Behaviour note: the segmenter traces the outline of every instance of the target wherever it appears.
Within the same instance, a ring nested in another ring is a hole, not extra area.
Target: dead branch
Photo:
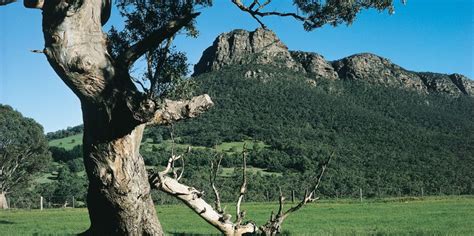
[[[182,177],[184,173],[185,168],[184,153],[183,156],[180,160],[181,160],[181,169],[180,173],[177,177],[176,179],[179,181]],[[187,154],[189,154],[191,150],[191,149],[190,145],[189,147],[188,145]]]
[[[0,6],[2,6],[12,3],[17,1],[15,0],[0,0]]]
[[[205,201],[202,197],[203,193],[192,187],[182,184],[178,180],[163,174],[163,171],[158,173],[152,173],[149,178],[150,183],[152,187],[164,192],[179,199],[189,207],[197,214],[207,222],[226,235],[241,235],[245,233],[252,233],[256,232],[257,228],[255,224],[250,222],[243,225],[236,225],[230,221],[231,216],[218,211]]]
[[[272,213],[269,220],[266,224],[259,227],[260,231],[266,235],[275,235],[281,232],[281,226],[283,222],[290,214],[295,212],[302,208],[302,207],[308,203],[313,202],[319,199],[318,197],[315,197],[317,191],[320,185],[323,176],[327,168],[327,167],[334,155],[333,153],[329,156],[328,160],[321,164],[321,171],[317,177],[311,192],[306,191],[304,197],[300,203],[292,207],[283,213],[283,206],[285,198],[282,193],[280,188],[279,204],[279,208],[278,212],[276,216]]]
[[[238,225],[240,225],[242,221],[245,216],[245,211],[241,211],[241,204],[247,189],[246,187],[247,183],[246,174],[246,161],[247,155],[246,144],[244,143],[242,155],[242,181],[240,189],[239,194],[238,200],[236,206],[236,215],[237,217],[235,223]]]
[[[171,158],[169,158],[167,165],[164,171],[159,172],[163,175],[165,175],[169,173],[169,172],[172,168],[173,163],[177,160],[183,157],[181,156],[183,155],[172,155]]]
[[[215,208],[219,213],[223,214],[224,212],[222,209],[221,204],[220,195],[215,183],[220,165],[221,162],[223,158],[223,155],[219,155],[219,157],[214,160],[211,160],[210,182],[215,198]],[[215,164],[213,163],[216,162]]]
[[[303,199],[297,205],[292,207],[285,212],[283,207],[285,198],[280,187],[279,204],[279,208],[276,216],[272,211],[269,221],[265,224],[258,227],[255,223],[251,222],[242,223],[245,216],[245,211],[241,210],[241,205],[247,189],[246,166],[247,152],[246,147],[244,144],[242,155],[242,181],[236,206],[236,218],[235,222],[231,222],[232,215],[225,213],[221,206],[219,192],[215,184],[218,172],[223,155],[216,155],[210,166],[210,175],[209,179],[214,193],[215,200],[214,207],[207,203],[203,198],[204,193],[199,191],[192,187],[179,183],[179,178],[173,178],[168,176],[172,163],[177,160],[182,158],[182,156],[173,156],[168,160],[168,164],[164,171],[151,174],[149,180],[152,187],[166,193],[179,199],[189,207],[197,214],[207,222],[226,235],[241,235],[247,233],[259,233],[265,235],[275,235],[281,232],[281,226],[284,220],[292,213],[297,211],[310,202],[318,200],[315,196],[327,167],[332,158],[333,154],[329,157],[327,161],[321,164],[321,170],[315,181],[311,192],[306,191]]]
[[[192,118],[197,116],[206,111],[214,105],[214,104],[208,94],[198,96],[194,97],[190,100],[178,101],[169,100],[165,100],[162,108],[155,112],[153,120],[148,124],[159,124],[161,125],[170,124],[176,121],[188,118]]]

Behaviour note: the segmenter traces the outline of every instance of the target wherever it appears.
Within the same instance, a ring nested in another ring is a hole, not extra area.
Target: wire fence
[[[421,187],[416,189],[412,188],[372,188],[368,189],[360,188],[356,188],[341,190],[327,190],[323,189],[319,191],[317,195],[322,199],[351,199],[362,202],[373,199],[394,198],[401,198],[414,197],[421,198],[431,196],[455,196],[464,195],[463,191],[450,188],[443,190],[442,186],[435,189],[429,188]],[[7,201],[8,209],[41,209],[64,208],[82,208],[88,206],[84,197],[80,198],[73,196],[41,196],[35,195],[23,196],[19,195],[7,196]],[[278,201],[279,191],[274,191],[265,190],[256,192],[246,194],[246,202],[273,202]],[[157,191],[153,191],[152,194],[155,204],[159,205],[174,204],[180,203],[177,199],[173,197]],[[304,197],[304,191],[290,190],[285,190],[282,194],[291,202],[297,202]],[[209,201],[213,201],[213,195],[205,195],[204,198]],[[255,196],[256,193],[261,196]],[[231,202],[232,200],[226,200]],[[233,197],[228,198],[233,199]]]
[[[39,196],[13,196],[11,197],[7,197],[7,204],[10,209],[39,209],[62,208],[78,208],[86,206],[85,202],[81,199],[77,200],[75,196],[45,196],[47,197]]]

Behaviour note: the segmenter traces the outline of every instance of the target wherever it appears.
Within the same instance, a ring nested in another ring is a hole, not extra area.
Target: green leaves
[[[0,170],[0,190],[7,191],[16,185],[22,182],[28,181],[30,176],[35,174],[46,165],[50,158],[45,137],[41,126],[33,120],[29,118],[24,118],[19,112],[14,111],[10,106],[0,105]]]

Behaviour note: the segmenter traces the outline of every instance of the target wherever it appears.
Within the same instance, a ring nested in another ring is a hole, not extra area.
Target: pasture
[[[413,198],[398,198],[374,200],[368,200],[361,203],[353,200],[324,200],[309,205],[290,216],[283,226],[286,234],[295,235],[474,235],[474,197],[441,197]],[[87,229],[89,223],[86,209],[49,209],[44,211],[34,210],[6,210],[0,211],[0,235],[59,235],[79,233]],[[156,207],[163,226],[168,235],[209,234],[218,234],[218,232],[183,205],[166,205]],[[260,225],[267,220],[271,211],[277,209],[277,203],[244,203],[243,208],[247,210],[247,219],[253,219]],[[234,209],[231,204],[227,204],[227,211],[233,213]]]

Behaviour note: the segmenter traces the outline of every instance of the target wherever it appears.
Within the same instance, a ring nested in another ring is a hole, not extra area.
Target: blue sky
[[[323,55],[330,61],[361,52],[371,52],[387,58],[407,69],[417,71],[428,71],[444,73],[460,73],[474,79],[473,43],[474,21],[474,0],[409,0],[406,6],[396,3],[396,13],[392,15],[371,10],[361,13],[352,26],[326,27],[307,33],[299,23],[287,18],[266,18],[265,22],[291,50],[299,50],[316,52]],[[0,103],[10,105],[28,117],[33,118],[43,125],[47,132],[81,124],[82,120],[79,101],[55,74],[42,54],[30,53],[31,49],[42,49],[44,44],[41,29],[41,11],[23,8],[21,2],[0,8]],[[196,39],[181,37],[176,39],[177,48],[188,53],[189,62],[193,64],[198,61],[203,50],[211,45],[217,35],[237,28],[253,30],[259,25],[230,4],[230,0],[215,0],[213,8],[205,9],[198,19],[200,37]],[[115,10],[111,19],[105,28],[123,23]],[[281,10],[289,6],[288,1],[278,0],[270,9]]]

